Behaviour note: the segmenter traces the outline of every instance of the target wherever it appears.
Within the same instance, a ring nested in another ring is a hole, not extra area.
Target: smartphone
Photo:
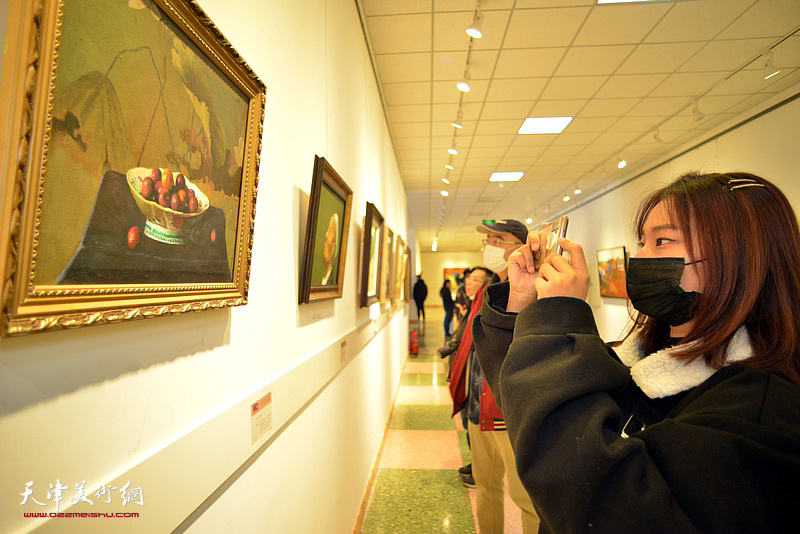
[[[543,224],[538,231],[540,243],[540,248],[535,260],[535,264],[537,268],[546,257],[553,253],[562,254],[563,248],[558,243],[558,238],[562,237],[566,237],[566,233],[568,224],[568,216],[564,215],[553,221]]]

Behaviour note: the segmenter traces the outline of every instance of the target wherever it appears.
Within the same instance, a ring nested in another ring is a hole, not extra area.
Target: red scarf
[[[453,362],[449,387],[453,403],[453,416],[461,410],[465,402],[466,396],[466,368],[468,357],[473,345],[473,338],[472,329],[474,318],[481,309],[484,290],[485,286],[478,293],[473,300],[467,324],[461,338],[457,352]]]

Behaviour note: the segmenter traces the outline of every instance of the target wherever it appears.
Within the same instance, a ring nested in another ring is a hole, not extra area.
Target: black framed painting
[[[380,300],[381,270],[381,250],[384,222],[384,218],[374,204],[367,202],[364,229],[361,278],[360,307],[366,307]]]

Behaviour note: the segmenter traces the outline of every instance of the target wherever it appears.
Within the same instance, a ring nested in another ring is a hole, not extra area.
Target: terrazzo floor
[[[419,354],[408,356],[392,413],[388,430],[378,462],[378,470],[368,494],[367,508],[359,532],[366,534],[423,533],[474,533],[478,531],[475,513],[475,490],[465,487],[456,469],[471,462],[464,429],[459,416],[451,418],[452,403],[448,387],[445,360],[439,358],[436,349],[444,345],[443,320],[444,316],[442,308],[425,309],[428,316],[419,334],[420,346]],[[505,533],[522,533],[520,513],[505,489]]]

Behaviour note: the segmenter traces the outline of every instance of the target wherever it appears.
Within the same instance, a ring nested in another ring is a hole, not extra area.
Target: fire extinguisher
[[[410,347],[410,354],[417,355],[419,352],[419,339],[417,330],[411,330]]]

